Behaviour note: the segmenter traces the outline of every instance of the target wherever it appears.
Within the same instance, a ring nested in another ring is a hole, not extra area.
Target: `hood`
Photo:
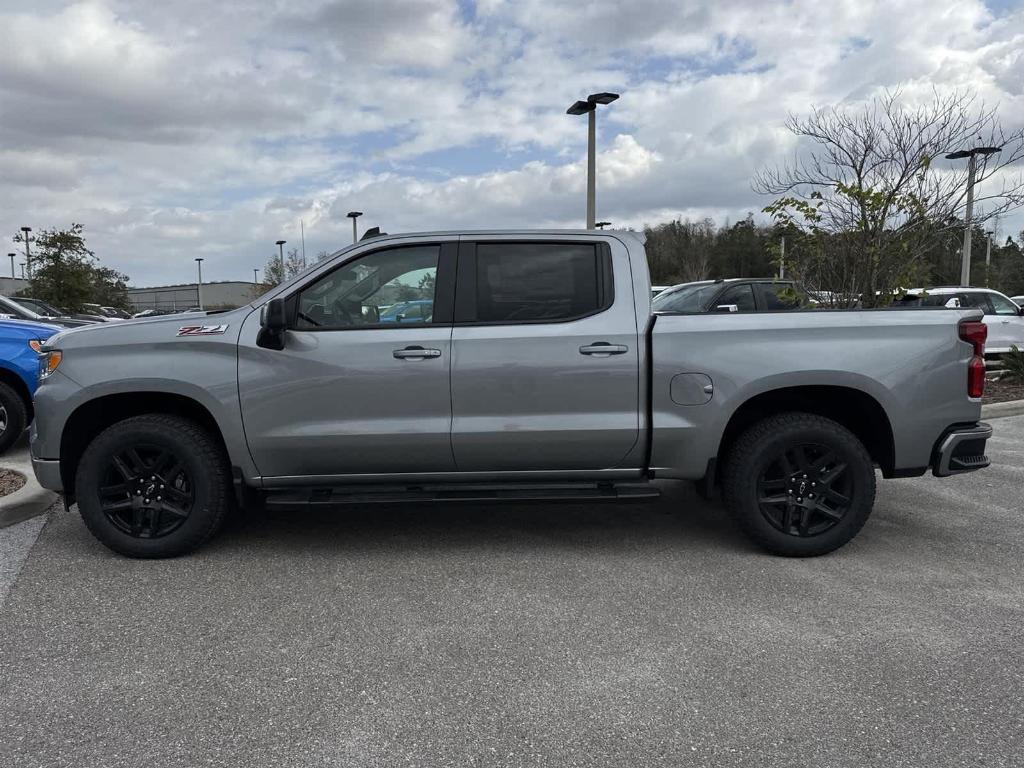
[[[57,326],[45,323],[27,320],[11,319],[0,319],[0,334],[10,337],[33,338],[46,339],[64,330]]]
[[[246,316],[254,310],[250,304],[237,309],[216,313],[198,312],[121,320],[117,322],[91,324],[63,330],[59,335],[49,340],[48,347],[77,348],[102,345],[173,342],[179,340],[179,332],[186,328],[193,329],[209,326],[228,326],[223,333],[237,338],[237,332]]]

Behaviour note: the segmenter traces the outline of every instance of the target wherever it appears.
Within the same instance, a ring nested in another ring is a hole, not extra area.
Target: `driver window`
[[[367,326],[387,326],[403,324],[427,324],[432,322],[436,278],[440,249],[436,244],[385,249],[368,254],[329,273],[299,293],[295,327],[302,330],[325,329],[346,329]]]
[[[1019,315],[1019,308],[1011,301],[998,294],[990,293],[989,298],[996,315]]]

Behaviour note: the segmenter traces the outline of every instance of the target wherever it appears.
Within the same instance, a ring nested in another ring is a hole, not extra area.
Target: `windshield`
[[[656,312],[705,312],[710,299],[717,293],[721,286],[716,283],[696,283],[665,291],[654,298],[652,302],[652,309]]]
[[[23,306],[12,300],[5,297],[0,297],[0,314],[13,314],[24,318],[36,320],[44,319],[34,311]]]
[[[57,316],[61,314],[57,309],[39,300],[24,298],[16,298],[12,300],[26,309],[39,313],[44,316]]]

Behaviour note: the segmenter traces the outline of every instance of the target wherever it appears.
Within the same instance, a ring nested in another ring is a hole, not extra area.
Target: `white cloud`
[[[26,1],[0,11],[6,43],[0,53],[0,233],[82,222],[97,254],[141,284],[191,278],[193,255],[202,252],[210,279],[246,278],[269,257],[278,236],[297,242],[299,217],[306,223],[307,250],[335,249],[351,237],[347,209],[366,210],[365,223],[393,231],[469,226],[580,226],[583,216],[585,121],[563,114],[571,101],[595,90],[618,90],[624,98],[600,111],[599,215],[634,227],[676,215],[738,218],[765,205],[749,188],[756,168],[788,157],[795,145],[782,126],[787,113],[866,97],[899,86],[908,101],[930,96],[932,89],[970,88],[998,107],[1007,126],[1024,124],[1024,10],[993,14],[978,0],[907,0],[898,7],[875,0],[764,2],[757,0],[656,0],[577,2],[550,0],[482,0],[467,10],[452,0],[293,0],[285,5],[255,0],[166,0],[160,3]],[[1008,233],[1024,226],[1019,215],[1003,222]]]

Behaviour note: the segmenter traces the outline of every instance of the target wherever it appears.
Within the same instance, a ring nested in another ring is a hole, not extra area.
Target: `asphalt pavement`
[[[874,515],[858,538],[838,553],[812,560],[784,560],[759,553],[735,532],[718,505],[700,502],[686,486],[670,486],[658,502],[622,506],[566,504],[380,507],[341,513],[270,514],[232,523],[216,540],[194,556],[170,561],[132,561],[113,555],[92,539],[76,515],[54,509],[0,610],[0,766],[635,766],[1020,766],[1024,760],[1024,493],[1024,416],[994,421],[993,468],[961,478],[883,481]],[[25,555],[6,538],[0,559]]]

